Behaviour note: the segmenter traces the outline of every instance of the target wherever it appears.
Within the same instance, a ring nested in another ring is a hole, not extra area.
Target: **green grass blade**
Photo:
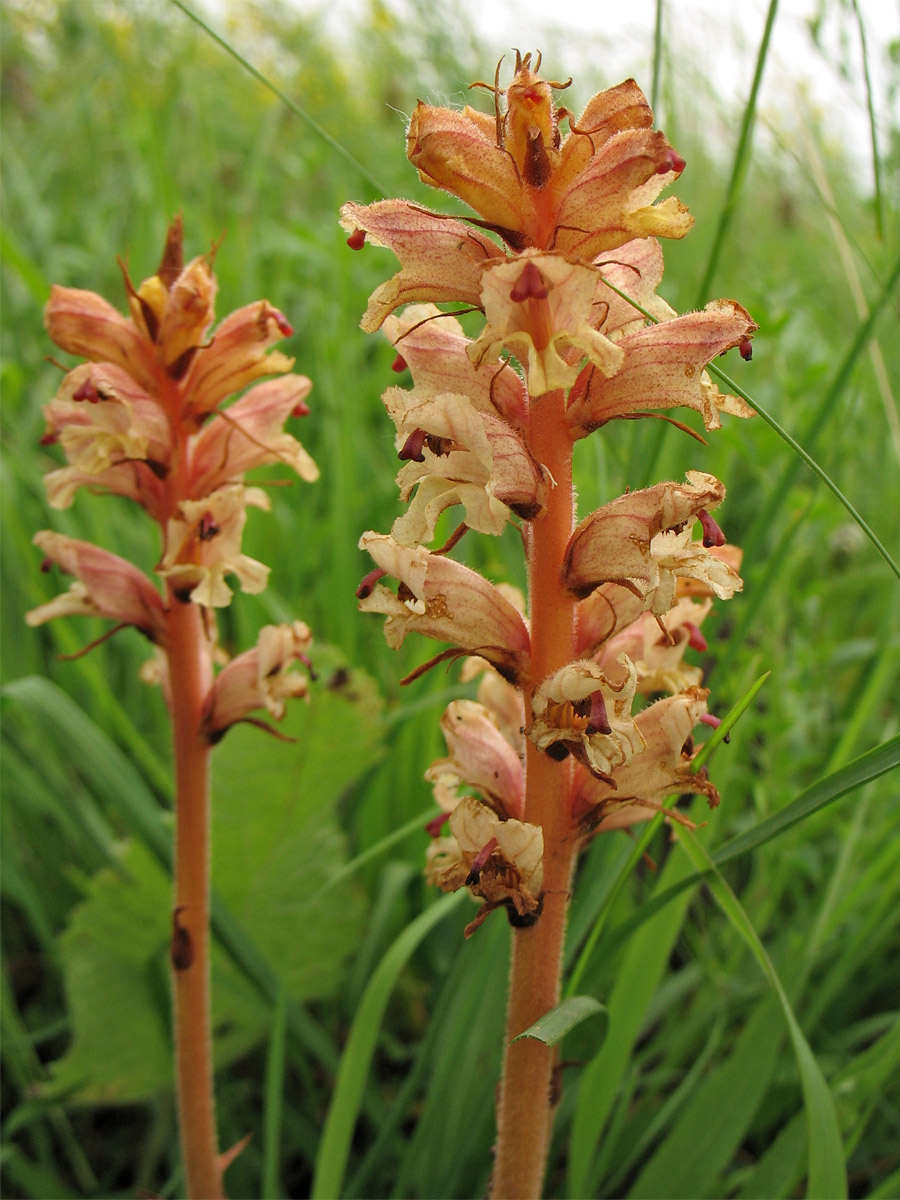
[[[830,774],[808,788],[792,802],[751,829],[721,846],[713,855],[713,862],[717,867],[760,846],[829,804],[900,765],[900,734],[860,756],[844,767]]]
[[[512,1040],[517,1041],[526,1037],[538,1040],[549,1046],[556,1046],[568,1032],[590,1016],[607,1013],[606,1007],[592,996],[569,996]]]
[[[873,162],[873,176],[875,199],[876,230],[879,238],[884,239],[884,199],[881,178],[881,165],[877,137],[877,130],[872,87],[869,66],[869,59],[864,22],[858,0],[851,0],[858,27],[866,95],[868,120]]]
[[[786,993],[757,933],[737,898],[705,849],[688,829],[678,829],[677,836],[697,870],[706,872],[711,891],[734,929],[747,943],[775,992],[787,1024],[799,1071],[807,1118],[809,1163],[808,1196],[817,1200],[848,1196],[843,1145],[829,1087],[796,1019]]]
[[[282,1123],[286,1048],[287,1008],[287,990],[282,980],[273,1016],[267,1055],[264,1090],[263,1137],[263,1174],[261,1195],[271,1200],[276,1200],[283,1195],[280,1179],[280,1150]]]
[[[658,128],[659,119],[658,110],[660,97],[661,71],[663,44],[663,25],[664,5],[663,0],[656,0],[655,11],[653,64],[651,95],[651,104],[655,117],[655,122]]]
[[[466,893],[460,891],[437,901],[406,927],[385,955],[368,984],[356,1013],[347,1043],[342,1056],[331,1104],[319,1148],[311,1193],[314,1200],[327,1200],[340,1196],[352,1137],[373,1053],[387,1003],[400,974],[412,954],[424,937],[460,903]]]
[[[787,806],[744,833],[724,844],[712,856],[713,866],[718,867],[759,847],[823,808],[900,765],[900,734],[810,786]],[[610,938],[616,943],[630,937],[637,928],[686,889],[700,881],[701,875],[691,875],[647,900],[638,911],[619,925]]]
[[[597,1148],[618,1094],[649,1005],[662,977],[686,912],[691,893],[686,891],[675,906],[643,925],[630,940],[625,957],[608,1000],[609,1028],[602,1047],[583,1071],[579,1085],[570,1141],[566,1195],[575,1198],[596,1193],[594,1162]],[[662,870],[659,885],[677,884],[690,867],[683,856],[671,856]]]
[[[388,192],[376,178],[335,139],[308,114],[265,75],[256,68],[235,49],[229,42],[214,31],[203,19],[180,0],[170,1],[229,54],[251,75],[260,83],[269,90],[293,113],[306,123],[334,153],[338,155],[346,162],[382,196],[386,196]]]
[[[896,576],[900,579],[900,567],[894,560],[880,539],[838,486],[825,471],[797,440],[792,437],[767,411],[733,380],[714,364],[709,364],[708,371],[730,390],[745,400],[754,410],[791,448],[794,452],[825,484],[864,533]],[[785,493],[778,489],[773,495],[777,497],[779,502]],[[900,273],[900,261],[899,260],[893,277],[894,281]]]
[[[778,6],[778,0],[770,0],[764,31],[757,57],[751,89],[744,111],[741,128],[731,175],[707,265],[699,290],[696,307],[701,308],[706,301],[717,266],[723,245],[735,213],[738,198],[749,163],[751,139],[755,122],[758,96]]]

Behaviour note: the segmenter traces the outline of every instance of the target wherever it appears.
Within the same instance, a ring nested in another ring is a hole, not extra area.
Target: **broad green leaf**
[[[268,963],[276,964],[288,998],[293,1001],[331,996],[341,982],[343,963],[359,942],[363,906],[352,881],[346,879],[323,895],[324,886],[346,861],[345,839],[335,820],[335,806],[342,793],[381,753],[381,710],[371,681],[342,667],[328,670],[310,705],[293,704],[279,730],[296,739],[295,745],[277,744],[259,730],[245,725],[231,729],[213,757],[213,879],[227,912],[253,934],[255,948]],[[56,1067],[53,1090],[74,1089],[77,1100],[126,1102],[147,1096],[170,1082],[169,982],[167,961],[172,893],[167,873],[140,842],[121,848],[119,872],[107,868],[93,877],[87,900],[76,908],[61,945],[74,1033],[72,1047]],[[217,1062],[233,1059],[265,1035],[270,1008],[243,973],[222,953],[213,951],[213,1008]],[[350,733],[354,753],[340,752]],[[323,650],[317,665],[329,660]]]
[[[538,1040],[549,1046],[557,1045],[569,1031],[587,1018],[596,1014],[606,1014],[606,1007],[593,997],[587,995],[569,996],[512,1040],[517,1041],[526,1037]],[[597,1041],[599,1045],[606,1031],[606,1020],[604,1020],[601,1034]]]

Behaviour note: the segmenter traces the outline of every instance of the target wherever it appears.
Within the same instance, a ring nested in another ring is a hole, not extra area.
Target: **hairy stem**
[[[169,640],[169,668],[176,782],[175,812],[176,816],[173,921],[171,955],[173,974],[176,1074],[180,1131],[185,1170],[185,1191],[190,1200],[217,1200],[224,1195],[217,1153],[213,1085],[209,971],[209,899],[210,875],[209,818],[209,742],[200,734],[200,712],[211,681],[211,664],[199,606],[170,597]]]
[[[544,842],[543,908],[534,926],[514,930],[505,1058],[498,1108],[498,1143],[492,1194],[495,1198],[534,1198],[540,1196],[552,1126],[554,1050],[531,1037],[515,1043],[511,1040],[558,1003],[565,926],[576,845],[569,820],[570,763],[555,761],[528,742],[525,821],[542,826]],[[529,566],[532,655],[531,692],[548,675],[574,659],[575,599],[562,588],[560,573],[564,550],[573,529],[572,445],[565,419],[565,396],[560,390],[546,394],[532,405],[530,446],[536,458],[548,469],[554,480],[546,512],[531,524]],[[530,716],[531,693],[527,697],[527,720]]]

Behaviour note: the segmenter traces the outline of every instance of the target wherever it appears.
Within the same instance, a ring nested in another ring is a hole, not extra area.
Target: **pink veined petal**
[[[152,391],[158,383],[158,370],[153,345],[144,337],[131,320],[125,317],[99,295],[90,291],[53,285],[44,315],[46,328],[51,339],[62,349],[95,362],[110,362],[122,368],[141,386]]]
[[[398,594],[378,583],[359,604],[360,610],[385,614],[385,638],[393,648],[399,647],[409,632],[418,632],[437,640],[452,643],[466,654],[476,654],[490,661],[504,677],[517,682],[527,678],[530,661],[530,640],[523,618],[501,592],[476,572],[444,556],[430,553],[420,547],[405,547],[389,536],[368,532],[360,539],[360,548],[368,552],[379,567],[401,582]]]
[[[150,580],[128,561],[89,542],[76,539],[51,531],[42,531],[35,535],[34,542],[43,552],[48,560],[76,579],[69,592],[26,614],[27,624],[35,626],[61,615],[92,615],[135,626],[155,642],[164,645],[166,640],[166,610],[159,592]]]
[[[456,219],[442,216],[404,200],[385,200],[366,206],[350,203],[341,208],[341,226],[352,235],[361,229],[373,244],[390,249],[401,263],[401,270],[372,294],[360,327],[369,333],[380,328],[387,316],[401,305],[416,301],[457,302],[480,307],[481,275],[483,263],[505,257],[501,249],[485,235]]]

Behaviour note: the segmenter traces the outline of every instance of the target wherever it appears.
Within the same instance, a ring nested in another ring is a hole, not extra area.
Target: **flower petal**
[[[487,323],[479,339],[469,347],[468,353],[477,366],[487,358],[496,358],[505,347],[514,353],[526,371],[529,395],[535,397],[554,389],[571,387],[578,375],[578,367],[562,355],[573,347],[609,375],[619,369],[623,358],[622,350],[591,326],[597,278],[594,270],[556,255],[530,252],[485,271],[481,295]]]
[[[451,838],[441,839],[430,847],[426,876],[444,891],[455,891],[468,884],[474,894],[493,904],[510,902],[521,916],[534,912],[538,905],[543,879],[543,837],[541,828],[513,819],[503,821],[489,808],[471,796],[462,799],[450,817]]]
[[[385,637],[392,648],[399,647],[409,632],[418,632],[435,639],[455,644],[463,653],[479,655],[491,662],[504,677],[515,682],[527,678],[530,661],[530,640],[523,618],[499,590],[474,571],[444,556],[430,553],[420,547],[405,547],[389,536],[368,532],[360,539],[360,548],[367,551],[381,569],[401,582],[397,595],[379,583],[359,603],[360,610],[386,614]]]
[[[238,484],[223,487],[202,499],[180,501],[179,516],[169,520],[166,531],[166,552],[156,572],[168,579],[179,598],[183,593],[194,603],[211,607],[223,607],[230,603],[232,594],[223,577],[230,572],[238,577],[244,591],[253,594],[264,591],[270,568],[239,552],[247,504],[267,507],[266,495]]]
[[[312,639],[309,629],[303,622],[296,621],[290,624],[264,626],[260,631],[256,646],[232,660],[218,675],[207,697],[202,722],[203,732],[213,741],[217,741],[229,727],[256,709],[265,707],[274,719],[281,720],[286,712],[285,701],[290,698],[308,696],[308,676],[288,669],[296,661],[304,662]]]
[[[746,417],[754,416],[753,410],[734,397],[722,397],[702,370],[716,356],[737,345],[752,334],[757,327],[744,308],[732,301],[719,300],[708,305],[705,310],[658,323],[628,334],[618,343],[624,355],[621,369],[610,379],[589,365],[571,392],[567,419],[575,437],[584,436],[611,419],[646,409],[666,409],[679,406],[692,408],[702,413],[706,429],[720,428],[720,411]]]
[[[602,583],[613,582],[626,586],[635,585],[643,596],[658,583],[658,568],[650,552],[650,541],[661,531],[679,530],[699,517],[700,512],[717,507],[725,495],[724,486],[712,476],[702,472],[692,471],[687,474],[688,484],[663,483],[620,497],[599,509],[579,524],[569,540],[564,559],[563,575],[566,586],[582,599]]]
[[[425,436],[419,455],[402,468],[397,480],[404,502],[416,491],[407,513],[395,521],[391,536],[409,546],[433,539],[439,513],[456,503],[464,504],[466,525],[481,532],[500,535],[513,512],[525,519],[534,519],[544,508],[546,489],[544,475],[521,436],[497,416],[477,411],[464,396],[445,394],[425,399],[399,388],[389,388],[382,398],[398,430],[398,449],[415,433]]]
[[[44,315],[46,328],[51,339],[62,349],[95,362],[108,362],[119,366],[143,387],[152,390],[157,383],[158,371],[154,348],[132,321],[122,315],[102,297],[93,292],[53,285]]]
[[[506,257],[498,246],[487,237],[454,218],[442,216],[405,200],[385,200],[366,206],[350,203],[341,208],[341,226],[350,233],[363,230],[372,244],[390,249],[401,263],[401,270],[372,294],[360,327],[368,333],[380,328],[386,317],[398,307],[413,301],[459,302],[480,307],[481,269],[485,262]]]
[[[524,385],[519,376],[505,360],[486,361],[476,368],[466,352],[469,343],[458,320],[449,314],[442,314],[434,305],[418,304],[407,307],[400,316],[389,316],[384,321],[384,333],[399,352],[411,371],[416,396],[431,399],[442,393],[463,394],[475,409],[489,415],[498,415],[514,428],[523,429],[528,426],[528,406]]]
[[[624,676],[620,682],[611,682],[597,664],[590,660],[578,660],[568,664],[543,681],[535,691],[532,701],[533,720],[525,733],[539,749],[554,754],[552,747],[572,753],[592,771],[603,778],[608,778],[613,769],[625,762],[642,748],[643,740],[631,715],[636,683],[635,667],[623,655],[620,660]],[[598,727],[593,717],[599,705],[603,714],[603,725]]]
[[[166,640],[166,610],[158,590],[146,576],[129,562],[89,542],[75,539],[50,531],[41,531],[32,539],[49,560],[77,579],[70,591],[26,614],[26,622],[34,627],[56,617],[66,615],[83,615],[98,616],[138,628],[154,642],[164,645]]]
[[[476,789],[487,804],[502,817],[521,817],[524,812],[524,773],[521,758],[500,731],[489,709],[477,702],[463,699],[451,702],[443,714],[441,725],[450,756],[434,761],[426,771],[425,778],[433,783],[437,802],[449,812],[458,804],[457,790],[461,785]]]
[[[311,381],[304,376],[288,375],[255,386],[226,410],[217,411],[191,443],[191,489],[194,496],[200,497],[229,482],[239,480],[246,471],[258,466],[281,461],[294,469],[300,477],[310,483],[319,477],[318,468],[299,441],[283,431],[284,422],[311,391]]]
[[[612,772],[612,783],[578,771],[573,796],[573,812],[591,828],[600,831],[626,827],[652,817],[666,796],[674,792],[706,795],[712,808],[719,803],[718,792],[702,772],[690,773],[690,766],[693,756],[691,733],[707,710],[708,690],[694,686],[681,694],[665,698],[641,711],[635,720],[645,747]]]
[[[210,342],[198,350],[183,381],[186,412],[198,420],[215,409],[224,400],[240,391],[249,383],[262,376],[283,374],[292,368],[294,360],[279,352],[267,353],[273,344],[291,333],[291,329],[284,316],[264,299],[237,310],[226,317],[217,328]]]

